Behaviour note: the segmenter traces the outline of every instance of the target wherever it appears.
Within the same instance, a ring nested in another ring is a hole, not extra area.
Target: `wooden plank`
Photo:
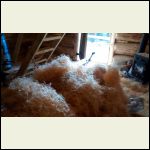
[[[117,42],[131,42],[140,43],[140,40],[142,39],[135,39],[127,37],[116,37]]]
[[[125,44],[121,43],[116,43],[114,46],[114,54],[118,54],[127,55],[133,56],[137,51],[139,47],[139,44],[131,43],[126,43],[128,44],[124,43]]]
[[[46,62],[47,60],[48,59],[44,59],[40,60],[34,63],[36,64],[43,63],[41,62]]]
[[[54,48],[48,48],[50,49],[46,48],[48,49],[42,48],[44,49],[38,51],[38,53],[37,51],[35,55],[38,55],[46,53],[54,50]]]
[[[38,34],[36,39],[34,43],[33,44],[33,45],[31,49],[25,58],[25,60],[23,61],[21,66],[17,74],[17,76],[20,76],[24,74],[25,73],[28,66],[30,62],[34,56],[35,54],[39,49],[42,44],[43,41],[47,34],[45,33],[40,33],[42,34]]]
[[[34,64],[35,62],[40,60],[43,59],[44,54],[40,54],[42,55],[38,55],[34,56],[34,59],[33,57],[32,61]]]
[[[136,40],[141,39],[142,35],[142,33],[118,33],[117,32],[116,37],[123,37],[127,38],[138,39]]]
[[[117,33],[115,39],[116,37],[116,41],[119,42],[129,42],[127,43],[132,42],[139,43],[141,39],[142,35],[141,33]]]
[[[13,59],[14,63],[16,63],[20,50],[21,45],[23,40],[23,33],[19,33],[18,35],[16,44],[15,49],[13,55]]]
[[[61,36],[57,36],[53,37],[48,37],[43,40],[44,42],[48,41],[57,40],[61,39]]]
[[[61,38],[56,45],[54,49],[49,56],[46,62],[48,62],[51,58],[52,55],[55,51],[60,43],[64,37],[66,33],[64,33],[61,37]]]

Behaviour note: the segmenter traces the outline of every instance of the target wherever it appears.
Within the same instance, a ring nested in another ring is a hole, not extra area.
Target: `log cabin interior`
[[[142,117],[149,116],[149,70],[149,34],[143,33],[5,33],[1,35],[1,112],[1,116],[6,117],[87,117]]]

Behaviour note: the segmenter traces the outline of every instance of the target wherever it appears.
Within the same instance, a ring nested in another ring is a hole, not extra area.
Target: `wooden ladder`
[[[60,43],[64,37],[66,33],[62,33],[62,35],[58,36],[51,37],[47,37],[48,33],[41,33],[39,34],[38,34],[32,46],[30,51],[29,52],[26,56],[22,63],[20,68],[16,75],[17,76],[28,75],[32,73],[34,68],[35,67],[31,67],[29,71],[28,68],[28,67],[31,62],[33,62],[35,66],[41,63],[46,63],[50,61],[52,55],[55,51]],[[54,40],[58,40],[58,41],[54,47],[52,48],[41,48],[41,45],[45,42],[52,41]],[[35,56],[37,56],[45,54],[46,53],[50,53],[47,58],[42,59],[42,56],[41,59],[37,61],[35,60]]]

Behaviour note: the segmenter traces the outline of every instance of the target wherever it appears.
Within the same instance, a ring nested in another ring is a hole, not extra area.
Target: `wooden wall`
[[[119,55],[134,56],[134,55],[137,51],[139,48],[142,35],[141,33],[117,33],[115,38],[114,49],[114,55]],[[68,55],[74,60],[78,59],[77,58],[76,53],[77,51],[78,35],[77,33],[67,33],[64,38],[61,42],[57,49],[54,53],[52,57],[55,57],[61,55],[59,54],[64,54]],[[22,45],[21,43],[21,48],[18,59],[17,61],[20,62],[22,61],[30,50],[31,47],[38,33],[24,33],[23,40]],[[5,35],[12,58],[13,58],[15,48],[18,35],[18,33],[6,33]],[[51,41],[43,44],[42,47],[53,47],[55,46],[57,41]],[[62,33],[49,33],[48,36],[52,36],[59,35]],[[145,52],[148,53],[149,53],[149,42],[147,46]],[[43,57],[47,57],[47,53],[46,55],[43,55]]]
[[[20,62],[22,62],[22,61],[30,50],[31,47],[37,35],[36,33],[24,33],[23,36],[22,44],[21,45],[19,55],[17,60],[18,64]],[[12,61],[14,61],[14,57],[15,53],[14,53],[16,46],[17,40],[19,33],[5,33],[5,35],[8,47],[11,55]]]
[[[76,33],[70,33],[66,34],[64,38],[58,47],[58,48],[54,55],[58,55],[57,56],[61,54],[69,55],[73,60],[77,60],[77,54],[76,56],[77,50],[78,38],[78,34]]]
[[[140,33],[117,33],[115,38],[114,49],[114,55],[118,55],[119,53],[119,55],[134,56],[134,55],[138,50],[140,45],[141,37],[142,39],[142,34]],[[147,44],[146,51],[144,52],[149,53],[149,44]]]
[[[77,45],[78,39],[77,41],[78,34],[71,33],[67,33],[54,53],[52,57],[55,57],[61,54],[65,54],[70,56],[73,60],[76,60],[76,55]],[[24,33],[23,36],[22,44],[21,45],[18,60],[17,58],[17,63],[21,63],[22,61],[30,50],[34,41],[35,40],[38,33]],[[13,61],[14,51],[16,46],[17,38],[19,34],[20,33],[5,33],[5,35],[9,50]],[[41,48],[47,47],[52,48],[56,46],[57,40],[56,41],[52,41],[46,42],[42,44]],[[62,34],[63,33],[48,33],[47,37],[58,36]],[[48,54],[44,55],[42,56],[44,57],[48,57]]]

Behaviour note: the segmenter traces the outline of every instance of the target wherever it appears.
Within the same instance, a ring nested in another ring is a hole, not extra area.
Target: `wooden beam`
[[[16,63],[20,50],[21,45],[22,43],[23,37],[23,33],[19,33],[18,35],[16,44],[15,49],[13,55],[13,59],[14,63]]]
[[[46,62],[47,60],[48,59],[44,59],[40,60],[34,63],[36,64],[43,63],[41,62]]]
[[[28,66],[30,62],[34,56],[35,54],[39,49],[43,42],[43,41],[47,34],[45,33],[40,33],[42,34],[38,34],[36,39],[34,43],[33,44],[32,48],[31,49],[26,56],[24,61],[23,61],[21,66],[17,74],[17,76],[21,76],[25,73]]]
[[[80,60],[85,58],[86,54],[87,38],[87,33],[82,33],[81,36],[80,45],[79,56]]]
[[[57,36],[53,37],[48,37],[43,40],[44,42],[48,41],[57,40],[61,39],[61,36]]]
[[[125,44],[121,43],[115,43],[114,46],[114,54],[130,55],[133,56],[135,54],[139,47],[139,44],[135,43],[123,43]]]
[[[64,37],[66,33],[64,33],[61,37],[61,38],[56,45],[54,49],[49,56],[46,62],[48,62],[50,59],[52,55],[55,51],[60,43]]]
[[[43,49],[35,53],[37,54],[34,55],[38,55],[49,52],[55,49],[53,48],[48,48],[50,49],[46,48],[48,49],[43,48]]]
[[[124,43],[131,42],[140,43],[140,39],[136,39],[125,37],[116,37],[116,41],[119,42],[126,42]]]

